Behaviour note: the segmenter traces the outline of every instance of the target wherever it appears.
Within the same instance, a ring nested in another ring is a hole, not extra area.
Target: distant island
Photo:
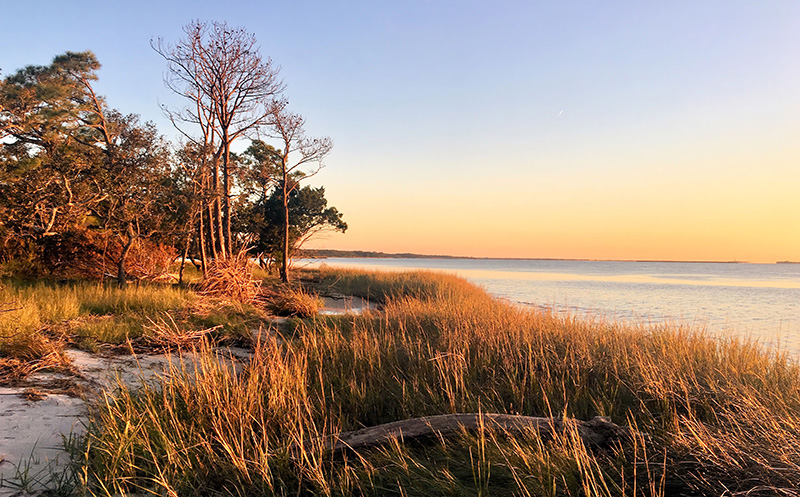
[[[431,255],[407,253],[388,253],[372,251],[352,251],[328,249],[301,249],[298,254],[302,258],[393,258],[416,259],[481,259],[474,257],[457,256],[443,255]]]
[[[690,263],[712,263],[735,264],[746,264],[746,261],[704,261],[700,260],[694,261],[656,260],[628,260],[573,258],[554,258],[542,257],[538,258],[512,257],[484,257],[441,255],[435,255],[408,253],[388,253],[373,251],[343,250],[328,249],[300,249],[297,254],[300,258],[322,259],[327,258],[380,258],[413,259],[443,259],[494,260],[519,260],[542,261],[576,261],[599,262],[651,262],[656,263],[667,262]],[[797,262],[785,261],[779,261],[778,264],[791,264]]]

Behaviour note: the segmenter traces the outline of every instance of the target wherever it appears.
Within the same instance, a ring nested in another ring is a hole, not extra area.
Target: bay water
[[[455,274],[477,284],[493,295],[521,305],[549,308],[556,312],[608,319],[643,325],[667,323],[701,329],[720,336],[737,335],[759,341],[766,346],[784,351],[800,359],[800,264],[699,263],[665,262],[480,259],[401,258],[329,258],[313,261],[297,261],[301,265],[323,264],[334,267],[398,271],[421,269]]]

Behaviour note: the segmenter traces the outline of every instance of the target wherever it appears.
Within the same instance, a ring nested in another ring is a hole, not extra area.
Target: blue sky
[[[45,64],[64,51],[94,50],[103,66],[97,88],[112,106],[156,122],[164,135],[175,136],[157,104],[181,105],[161,84],[165,63],[149,46],[150,38],[179,39],[182,26],[192,19],[225,21],[255,34],[265,54],[281,67],[292,109],[306,116],[310,134],[331,135],[336,145],[316,183],[326,185],[329,200],[343,211],[351,230],[316,244],[340,248],[495,256],[773,260],[800,258],[800,194],[800,139],[800,1],[582,2],[243,2],[40,2],[4,4],[0,27],[0,63],[4,76],[27,64]]]

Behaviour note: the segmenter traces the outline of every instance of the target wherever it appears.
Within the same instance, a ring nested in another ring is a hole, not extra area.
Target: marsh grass
[[[465,281],[443,277],[439,273],[424,271],[396,272],[378,272],[372,273],[358,270],[338,269],[323,269],[304,270],[305,280],[311,282],[323,295],[329,292],[346,295],[360,297],[376,303],[383,304],[393,297],[407,297],[419,299],[427,299],[449,293],[458,292],[470,292],[481,293],[480,289],[476,288]]]
[[[309,318],[317,315],[321,307],[321,302],[319,297],[314,293],[301,288],[285,287],[279,289],[269,300],[269,307],[276,315],[292,317]]]
[[[96,350],[103,344],[119,345],[129,338],[141,336],[145,330],[146,317],[168,312],[175,312],[188,306],[193,300],[193,293],[170,285],[131,285],[125,289],[93,282],[76,282],[62,283],[43,281],[4,280],[0,289],[0,301],[5,312],[0,313],[0,382],[4,383],[21,379],[38,370],[69,370],[69,361],[64,352],[65,345],[72,344],[88,350]]]
[[[624,326],[611,322],[564,317],[502,303],[462,279],[431,273],[378,275],[333,271],[313,274],[316,284],[335,285],[338,292],[363,291],[360,296],[383,299],[383,312],[366,315],[302,320],[291,336],[268,335],[255,345],[251,362],[238,374],[206,346],[197,348],[194,366],[168,372],[159,383],[135,391],[124,386],[94,407],[82,451],[76,451],[85,489],[101,495],[146,492],[167,495],[508,495],[555,496],[670,495],[795,495],[800,483],[800,368],[785,356],[766,353],[751,343],[734,340],[720,341],[685,328]],[[599,414],[634,429],[634,440],[600,450],[587,448],[574,433],[566,432],[544,440],[534,433],[513,436],[488,430],[414,443],[397,442],[356,453],[330,453],[326,441],[342,432],[407,418],[457,412],[489,412],[588,419]]]

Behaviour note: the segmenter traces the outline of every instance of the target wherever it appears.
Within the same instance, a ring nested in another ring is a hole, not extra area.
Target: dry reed
[[[263,338],[245,370],[237,374],[207,350],[199,350],[195,368],[169,372],[159,385],[136,391],[124,388],[95,407],[84,448],[82,478],[88,489],[99,494],[123,494],[142,491],[174,495],[537,495],[551,496],[792,495],[800,485],[800,374],[797,363],[737,340],[722,342],[684,329],[622,326],[612,322],[580,320],[504,304],[459,278],[425,273],[401,276],[382,287],[364,274],[321,274],[343,286],[357,280],[385,298],[384,312],[302,322],[291,339]],[[329,454],[323,441],[341,432],[408,418],[457,412],[488,412],[587,419],[600,414],[641,434],[630,443],[599,451],[591,450],[569,431],[545,441],[534,433],[516,436],[481,429],[480,433],[408,444],[398,439],[380,448],[339,457]]]
[[[320,300],[317,295],[301,288],[294,288],[286,287],[279,290],[275,295],[270,298],[269,307],[276,315],[305,318],[312,317],[318,314],[320,307]]]
[[[188,329],[184,326],[180,326],[171,315],[165,314],[154,319],[148,318],[149,325],[145,326],[147,333],[133,341],[129,341],[129,348],[137,352],[149,352],[169,350],[186,350],[205,340],[209,339],[211,334],[219,330],[222,326],[217,326],[201,329]]]
[[[231,299],[241,303],[254,303],[259,294],[260,281],[253,279],[253,266],[246,253],[242,251],[230,258],[214,260],[209,264],[204,278],[200,285],[200,293],[206,296]]]

